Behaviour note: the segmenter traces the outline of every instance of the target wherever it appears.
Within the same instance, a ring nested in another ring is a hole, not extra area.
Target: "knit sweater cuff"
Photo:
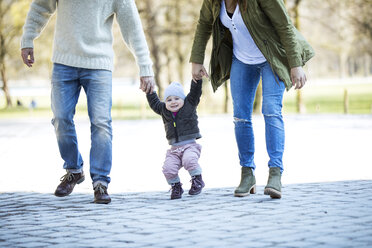
[[[33,48],[34,46],[33,41],[31,40],[26,40],[22,39],[21,42],[21,49],[26,48]]]
[[[139,66],[140,73],[139,71],[139,73],[141,77],[146,76],[154,76],[154,73],[152,69],[152,65],[141,65],[143,66]]]

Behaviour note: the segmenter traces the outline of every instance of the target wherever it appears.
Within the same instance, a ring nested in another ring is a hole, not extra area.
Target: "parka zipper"
[[[176,139],[176,143],[178,143],[178,138],[179,140],[178,134],[176,122],[176,116],[173,115],[173,114],[172,112],[173,121],[173,126],[175,131]]]

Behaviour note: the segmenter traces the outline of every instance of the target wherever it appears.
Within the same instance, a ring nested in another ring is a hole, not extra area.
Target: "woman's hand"
[[[290,74],[291,72],[291,77],[292,85],[295,86],[295,89],[301,89],[305,84],[305,83],[307,80],[305,73],[302,67],[298,66],[300,67],[297,67],[291,68]]]
[[[201,80],[203,76],[207,76],[205,77],[209,78],[209,76],[205,68],[202,64],[192,63],[192,78],[195,83],[196,83],[197,80]]]

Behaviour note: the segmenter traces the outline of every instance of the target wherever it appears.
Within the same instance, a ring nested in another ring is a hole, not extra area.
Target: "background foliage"
[[[372,0],[286,0],[286,5],[294,23],[309,41],[316,51],[316,56],[310,61],[306,67],[309,82],[301,92],[301,99],[291,90],[286,97],[284,110],[291,112],[300,112],[298,102],[302,101],[304,105],[304,112],[328,111],[333,112],[343,112],[345,95],[349,105],[353,105],[355,101],[361,101],[355,106],[364,106],[362,111],[349,107],[349,113],[370,113],[372,102],[371,84],[372,60]],[[160,94],[165,86],[172,81],[179,81],[185,84],[186,91],[191,77],[189,59],[193,36],[197,21],[202,0],[136,0],[154,64],[156,79]],[[21,62],[19,46],[22,29],[31,0],[0,0],[0,66],[1,72],[0,85],[4,91],[0,95],[0,108],[15,106],[15,102],[19,97],[11,94],[13,88],[22,87],[48,87],[52,65],[50,59],[52,50],[55,16],[53,16],[39,38],[35,40],[35,57],[36,63],[32,69],[27,68]],[[124,44],[117,23],[113,27],[114,36],[115,64],[114,77],[123,82],[131,82],[138,85],[138,73],[133,56]],[[226,112],[231,111],[231,101],[229,93],[228,83],[215,94],[211,93],[211,86],[206,82],[201,108],[209,109],[209,112]],[[114,109],[124,109],[129,106],[133,109],[146,109],[146,104],[141,100],[131,101],[124,97],[114,102]],[[331,85],[321,88],[321,83],[310,90],[312,81],[327,82],[329,78],[334,78]],[[38,97],[39,108],[49,109],[48,97]],[[339,108],[327,108],[338,101]],[[207,50],[205,67],[208,67],[209,54]],[[23,101],[29,102],[32,97],[24,96]],[[14,110],[2,110],[0,114],[8,113]],[[80,108],[84,108],[83,100]],[[139,98],[144,96],[138,93]],[[321,94],[326,92],[330,95]]]

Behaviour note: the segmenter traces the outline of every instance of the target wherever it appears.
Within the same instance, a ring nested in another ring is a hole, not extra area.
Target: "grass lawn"
[[[333,85],[323,85],[319,84],[315,85],[308,84],[301,92],[305,105],[306,113],[344,113],[344,95],[346,90],[348,97],[348,114],[372,114],[372,84],[355,84]],[[113,97],[113,102],[112,115],[113,119],[128,119],[155,118],[156,116],[149,107],[143,95],[139,93],[138,97],[133,97],[128,101],[123,101]],[[31,110],[28,105],[32,97],[22,97],[23,106],[4,109],[4,96],[0,100],[0,119],[26,117],[52,117],[52,113],[50,109],[50,96],[33,97],[37,102],[37,107]],[[198,110],[199,115],[218,114],[223,112],[224,93],[222,89],[215,94],[211,93],[204,93]],[[297,91],[291,90],[285,93],[283,107],[283,113],[296,113],[296,99]],[[82,93],[76,111],[76,116],[86,116],[87,112],[85,95]],[[232,112],[231,98],[229,95],[228,111]],[[18,98],[14,98],[13,100],[14,104]],[[124,96],[119,98],[128,99]]]
[[[312,85],[311,87],[305,88],[302,92],[303,99],[306,107],[306,113],[344,113],[344,103],[345,91],[347,92],[348,104],[348,113],[353,114],[372,114],[372,84],[357,84],[353,85],[349,84],[347,85]],[[296,110],[296,98],[297,92],[291,90],[284,98],[284,112],[289,113],[294,113]]]

